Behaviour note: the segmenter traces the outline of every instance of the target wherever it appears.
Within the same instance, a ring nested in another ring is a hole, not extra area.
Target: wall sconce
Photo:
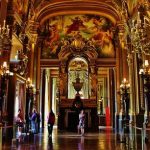
[[[121,88],[122,92],[126,92],[126,90],[128,90],[130,86],[131,85],[127,82],[126,78],[124,78],[121,85],[120,86],[120,90]]]
[[[124,115],[123,124],[124,126],[123,127],[125,132],[128,132],[129,131],[127,125],[129,122],[129,106],[130,100],[129,93],[130,85],[127,81],[126,78],[124,78],[121,85],[120,84],[121,98],[121,104],[123,111]]]
[[[123,107],[123,111],[126,113],[128,113],[129,109],[129,107],[127,103],[130,103],[128,102],[129,100],[129,93],[130,85],[127,81],[126,78],[124,78],[121,85],[120,84],[120,89],[122,97],[122,99],[123,103],[122,101]]]
[[[8,68],[7,62],[3,62],[2,66],[1,67],[1,71],[0,69],[1,73],[0,71],[1,78],[0,93],[0,122],[1,124],[3,120],[4,122],[4,113],[5,111],[7,115],[7,103],[8,87],[8,83],[9,85],[8,80],[9,82],[8,77],[13,75],[13,73],[9,71],[9,66]]]

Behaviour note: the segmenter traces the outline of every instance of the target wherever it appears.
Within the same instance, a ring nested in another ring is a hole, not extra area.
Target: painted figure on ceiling
[[[103,56],[113,57],[115,56],[114,47],[112,43],[113,35],[113,33],[109,30],[105,31],[100,28],[97,28],[96,25],[93,29],[93,31],[95,31],[91,39],[93,42],[94,43],[98,46],[99,46],[99,54]]]
[[[14,7],[15,11],[16,11],[19,13],[17,14],[23,15],[27,12],[28,4],[29,0],[16,0],[14,1],[15,5],[14,4],[15,8]]]
[[[17,14],[22,14],[23,12],[23,1],[21,0],[16,0],[14,1],[15,5],[14,4],[15,8],[14,9],[19,13]]]
[[[100,16],[88,15],[70,15],[68,16],[60,16],[56,18],[56,17],[51,18],[48,22],[48,32],[49,32],[46,43],[48,43],[48,44],[47,48],[45,45],[45,51],[43,48],[42,53],[42,57],[49,58],[55,58],[59,52],[59,50],[66,48],[69,41],[73,41],[70,39],[73,39],[78,34],[84,39],[90,39],[93,46],[95,46],[99,57],[113,57],[115,56],[114,47],[112,42],[113,38],[113,35],[111,31],[110,32],[110,27],[111,23],[105,18]],[[68,43],[63,43],[63,39],[64,41],[68,38]],[[80,44],[80,42],[77,43]]]
[[[75,17],[74,19],[70,19],[72,20],[72,24],[66,27],[69,28],[67,30],[67,34],[71,33],[73,31],[79,31],[79,30],[84,28],[85,30],[86,27],[83,22],[79,17]]]
[[[58,44],[60,37],[57,26],[57,24],[55,24],[51,26],[50,29],[50,35],[49,39],[50,53],[51,53],[55,54],[58,47]]]
[[[108,31],[104,32],[102,40],[102,46],[101,53],[106,56],[114,57],[115,55],[114,47],[112,42],[113,38],[113,34],[110,30],[106,30]]]

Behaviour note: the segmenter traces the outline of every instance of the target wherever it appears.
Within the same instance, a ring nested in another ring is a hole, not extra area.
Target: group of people
[[[83,136],[85,131],[85,129],[84,131],[85,127],[85,120],[86,118],[84,110],[82,109],[79,114],[79,119],[78,130],[78,134],[82,133],[80,134]],[[47,120],[48,128],[48,132],[50,138],[51,136],[53,131],[53,127],[55,122],[55,115],[53,111],[51,110],[48,116],[48,122]]]
[[[31,125],[31,129],[32,133],[38,133],[39,131],[40,126],[39,124],[40,120],[40,116],[34,108],[33,111],[30,117]],[[18,111],[18,114],[16,118],[16,124],[18,127],[18,132],[17,130],[18,136],[19,140],[21,137],[22,130],[24,126],[25,122],[24,121],[24,119],[20,108]],[[52,109],[48,115],[47,119],[48,133],[50,138],[52,136],[53,128],[53,127],[55,123],[55,115],[53,111]],[[81,133],[82,137],[84,135],[85,121],[85,115],[84,110],[80,110],[82,111],[79,114],[79,120],[78,129],[78,133]]]
[[[33,133],[39,133],[40,125],[40,120],[41,122],[40,115],[41,114],[37,113],[36,109],[33,109],[32,113],[30,114],[29,115],[28,122],[27,120],[25,125],[25,123],[23,115],[21,109],[20,110],[19,108],[18,113],[16,117],[16,121],[15,119],[17,127],[18,131],[17,129],[17,135],[20,140],[21,138],[22,130],[28,127],[28,131],[25,132],[29,132],[31,131]]]
[[[84,131],[85,127],[85,121],[86,117],[83,109],[82,109],[79,114],[79,119],[78,130],[78,134],[82,133],[81,134],[83,137],[84,135],[85,129]],[[48,132],[50,138],[52,136],[53,128],[55,121],[55,115],[53,111],[51,110],[48,116],[47,122],[48,128]]]

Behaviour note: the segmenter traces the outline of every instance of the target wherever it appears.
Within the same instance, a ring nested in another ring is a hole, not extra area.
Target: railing
[[[127,133],[129,134],[124,134],[125,140],[126,138],[125,142],[126,146],[131,149],[136,149],[134,144],[137,143],[138,146],[137,149],[146,150],[146,148],[147,144],[146,146],[145,135],[146,137],[145,133],[146,131],[150,131],[150,128],[146,128],[142,127],[142,128],[136,126],[130,123],[125,125],[129,127],[129,130],[135,129],[133,130],[137,131],[135,132],[140,131],[140,134],[138,134],[134,132],[134,134],[132,132]],[[130,144],[132,141],[130,136],[132,136],[132,133],[134,137],[134,141],[136,137],[137,138],[138,138],[138,135],[140,139],[141,137],[141,142],[142,143],[138,143],[140,142],[139,140],[138,142],[136,138],[136,142],[133,143],[132,145]],[[141,147],[139,147],[140,144]]]

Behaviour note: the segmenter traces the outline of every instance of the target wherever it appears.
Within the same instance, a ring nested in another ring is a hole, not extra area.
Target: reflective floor
[[[136,136],[132,134],[128,135],[123,135],[121,138],[110,129],[100,130],[102,131],[91,133],[93,132],[86,132],[84,136],[82,136],[74,132],[75,133],[63,131],[58,131],[55,127],[52,137],[49,138],[48,135],[46,128],[44,132],[44,133],[35,134],[32,138],[26,137],[22,143],[16,144],[16,142],[7,143],[3,143],[2,149],[5,150],[33,150],[150,150],[150,143],[145,144],[144,142],[143,144],[142,138],[140,134],[136,135]]]

